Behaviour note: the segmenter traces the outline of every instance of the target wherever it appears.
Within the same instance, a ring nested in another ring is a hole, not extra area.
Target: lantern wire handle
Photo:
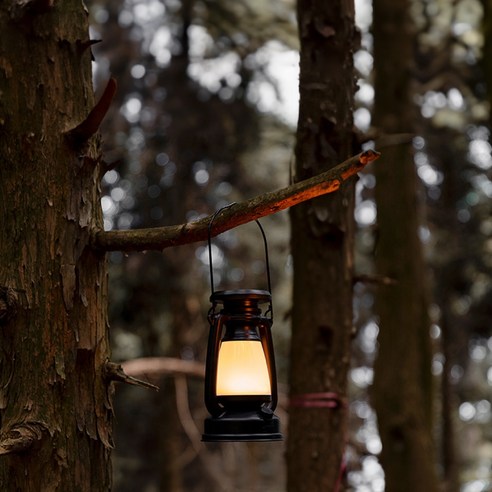
[[[208,245],[209,257],[210,279],[212,295],[215,291],[213,273],[212,254],[211,240],[212,226],[214,221],[219,214],[226,209],[231,207],[237,203],[233,202],[217,210],[213,215],[209,223],[208,228]],[[268,286],[268,290],[271,294],[271,281],[268,248],[267,241],[265,233],[258,219],[254,219],[260,229],[263,238],[265,253],[266,269]],[[272,309],[271,304],[270,306],[270,312]]]

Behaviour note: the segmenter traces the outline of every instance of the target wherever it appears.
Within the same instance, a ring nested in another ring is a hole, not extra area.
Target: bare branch
[[[189,361],[175,358],[161,357],[147,357],[130,360],[122,363],[122,367],[125,373],[130,376],[139,378],[144,377],[148,379],[155,380],[166,374],[179,375],[184,375],[203,379],[205,374],[205,367],[202,363],[194,361]]]
[[[105,372],[105,376],[108,380],[117,381],[132,385],[139,386],[159,391],[159,387],[152,384],[146,381],[141,380],[129,375],[125,373],[121,365],[119,364],[107,361],[104,368]]]
[[[76,145],[79,146],[86,142],[92,136],[98,131],[99,127],[109,108],[116,91],[117,86],[115,78],[110,78],[104,91],[101,97],[84,121],[81,122],[78,126],[67,132],[67,138]]]
[[[211,236],[215,236],[225,231],[254,220],[272,214],[313,198],[334,192],[340,188],[341,184],[359,172],[367,165],[377,159],[381,153],[372,150],[368,150],[350,158],[341,164],[320,175],[310,178],[274,192],[263,194],[244,202],[235,204],[225,210],[215,220]],[[106,251],[131,251],[162,250],[169,247],[198,242],[206,239],[211,215],[195,222],[179,225],[146,229],[115,231],[99,231],[95,234],[93,243],[94,247]]]
[[[414,133],[390,133],[392,134],[383,133],[378,129],[372,128],[365,132],[357,132],[356,134],[357,140],[360,145],[364,144],[370,141],[374,141],[374,147],[379,151],[389,147],[405,144],[410,144],[417,135]]]
[[[123,161],[123,159],[118,159],[114,161],[110,163],[109,163],[105,161],[101,161],[101,164],[99,174],[99,179],[102,179],[107,172],[112,170],[122,165]]]
[[[95,61],[94,55],[93,54],[91,48],[94,45],[102,42],[102,40],[96,40],[91,39],[83,41],[78,40],[76,44],[77,44],[77,48],[81,56],[88,48],[90,52],[91,61]]]
[[[80,52],[82,53],[94,45],[102,42],[102,40],[100,39],[87,39],[89,40],[81,41],[77,41],[77,45]]]

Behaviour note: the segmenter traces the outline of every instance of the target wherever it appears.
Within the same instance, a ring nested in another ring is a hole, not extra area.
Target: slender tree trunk
[[[354,228],[353,217],[354,193],[353,183],[348,183],[334,196],[318,198],[291,209],[292,235],[292,250],[294,265],[294,298],[293,302],[290,381],[291,401],[287,449],[288,487],[289,492],[316,491],[330,492],[338,489],[342,472],[342,461],[346,440],[346,386],[352,325],[352,300]],[[330,168],[352,152],[352,112],[354,81],[352,56],[355,38],[353,1],[314,2],[309,0],[298,0],[297,8],[301,47],[300,78],[300,111],[297,136],[295,180],[304,179]]]
[[[442,479],[441,490],[447,492],[456,492],[460,491],[459,470],[459,456],[456,438],[456,430],[458,399],[451,374],[453,366],[463,364],[459,356],[461,347],[465,350],[468,345],[469,330],[464,329],[465,320],[453,310],[452,301],[463,294],[463,286],[467,284],[466,272],[467,257],[471,255],[469,243],[470,238],[466,231],[470,226],[459,223],[456,211],[456,207],[465,192],[462,175],[468,147],[466,136],[448,128],[429,129],[429,137],[426,143],[426,149],[434,166],[443,174],[443,180],[440,186],[440,196],[433,213],[433,223],[437,229],[437,241],[434,247],[434,255],[438,264],[434,274],[435,298],[440,310],[439,324],[441,328],[440,347],[444,359],[441,379],[441,427],[440,454],[442,462]],[[445,146],[442,142],[451,142]]]
[[[442,420],[441,439],[441,447],[443,474],[443,485],[442,490],[445,492],[459,492],[460,488],[459,471],[459,463],[457,458],[456,445],[456,426],[455,424],[457,403],[452,381],[451,373],[456,349],[456,339],[454,326],[452,326],[452,316],[448,304],[450,297],[441,300],[440,304],[441,310],[441,347],[444,358],[443,369],[441,377],[441,392],[442,396],[441,411]],[[450,289],[443,288],[443,293],[451,294]]]
[[[383,446],[381,461],[386,476],[386,491],[391,492],[414,492],[419,490],[429,492],[437,490],[436,470],[432,434],[432,402],[431,351],[428,314],[427,281],[419,237],[418,186],[411,146],[402,145],[385,150],[381,165],[375,168],[377,182],[376,193],[379,233],[376,255],[378,273],[396,280],[396,284],[379,286],[377,294],[377,311],[380,320],[379,345],[372,396],[377,415],[379,430]],[[412,48],[413,36],[408,2],[394,2],[387,0],[374,0],[374,38],[375,82],[375,125],[383,133],[410,132],[414,127],[415,117],[410,88],[413,53]]]
[[[6,491],[101,491],[110,489],[111,403],[104,375],[104,364],[108,357],[106,305],[106,268],[104,255],[88,248],[90,230],[101,226],[98,184],[99,147],[95,140],[78,144],[67,139],[65,133],[85,119],[93,105],[90,53],[87,49],[88,31],[87,16],[80,0],[59,1],[3,1],[0,6],[0,177],[0,292],[8,309],[0,327],[0,409],[1,423],[0,456],[0,489]]]
[[[489,102],[489,107],[492,103],[492,0],[482,0],[483,11],[482,24],[482,30],[484,38],[484,43],[482,53],[482,67],[487,88],[487,98]],[[492,110],[489,110],[489,127],[492,128]]]

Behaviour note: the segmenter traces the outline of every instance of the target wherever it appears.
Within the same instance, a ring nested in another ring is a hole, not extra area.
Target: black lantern
[[[267,243],[265,235],[260,223],[256,221],[262,234],[265,246],[266,264],[269,290],[244,290],[214,291],[211,245],[211,229],[213,221],[222,208],[212,218],[209,225],[209,234],[208,238],[212,294],[210,299],[212,304],[208,317],[210,328],[206,365],[205,388],[205,404],[212,417],[205,419],[203,441],[281,441],[279,418],[273,414],[277,403],[277,389],[275,365],[271,330],[273,315]]]

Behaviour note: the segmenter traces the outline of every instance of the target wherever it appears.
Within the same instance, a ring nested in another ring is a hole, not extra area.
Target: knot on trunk
[[[18,305],[18,296],[16,292],[13,288],[0,286],[0,324],[4,324],[14,317],[17,311]]]
[[[46,426],[40,422],[32,421],[34,422],[27,422],[19,423],[0,433],[0,455],[17,454],[27,451],[34,443],[41,440],[43,436],[43,432],[47,431]]]

